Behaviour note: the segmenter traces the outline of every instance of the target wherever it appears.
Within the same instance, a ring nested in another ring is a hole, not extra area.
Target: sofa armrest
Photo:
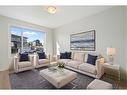
[[[96,66],[97,74],[97,78],[101,78],[101,77],[104,73],[104,65],[103,67],[104,61],[101,60],[103,59],[97,59],[96,62]]]
[[[36,65],[34,66],[39,65],[39,56],[38,55],[34,55],[34,65]]]
[[[33,67],[34,65],[34,56],[33,55],[29,55],[29,60],[31,63]]]
[[[18,67],[19,57],[15,56],[14,59],[14,70],[17,71],[18,69]]]

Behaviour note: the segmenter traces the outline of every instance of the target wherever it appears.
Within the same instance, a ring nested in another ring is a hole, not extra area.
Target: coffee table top
[[[55,79],[56,77],[57,79],[61,77],[63,78],[64,77],[70,76],[78,73],[71,71],[64,68],[58,69],[60,68],[55,67],[57,68],[54,68],[54,70],[51,70],[48,68],[40,71],[40,74],[42,74],[42,73],[47,75]]]
[[[60,69],[56,68],[56,70],[51,70],[48,68],[40,71],[40,75],[43,77],[56,87],[59,88],[65,85],[73,80],[77,78],[77,73],[63,68],[64,69]]]

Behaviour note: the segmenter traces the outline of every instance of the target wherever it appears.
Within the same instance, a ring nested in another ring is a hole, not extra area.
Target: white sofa
[[[95,65],[93,65],[86,63],[87,61],[87,57],[88,53],[80,52],[73,52],[72,57],[72,59],[58,59],[58,62],[62,62],[65,63],[65,68],[66,68],[79,72],[83,74],[85,74],[92,77],[97,78],[102,78],[100,77],[104,74],[104,70],[103,66],[104,60],[103,62],[102,57],[101,59],[99,54],[98,57],[96,61]]]
[[[14,58],[14,69],[16,73],[23,71],[30,70],[34,68],[34,57],[30,55],[29,56],[29,61],[24,61],[20,62],[19,60],[19,56],[17,54]]]
[[[39,68],[44,66],[48,66],[50,63],[50,56],[47,56],[46,54],[46,59],[39,59],[39,57],[36,53],[36,55],[34,55],[34,66],[35,68]]]

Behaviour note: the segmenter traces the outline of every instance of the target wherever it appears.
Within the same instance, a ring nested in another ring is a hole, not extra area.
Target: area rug
[[[31,70],[18,73],[14,73],[9,75],[11,85],[11,89],[56,89],[55,87],[41,76],[39,75],[39,71],[45,68],[40,68],[42,69],[35,69]],[[77,76],[77,78],[73,81],[61,88],[59,89],[86,89],[87,85],[95,79],[93,78],[83,74],[78,73]]]

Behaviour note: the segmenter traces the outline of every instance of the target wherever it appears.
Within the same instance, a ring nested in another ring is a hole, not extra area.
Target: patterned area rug
[[[38,69],[35,69],[31,70],[18,73],[17,74],[15,73],[9,75],[10,77],[11,88],[14,89],[56,89],[55,87],[41,76],[39,75],[39,71],[43,69],[44,69],[46,68],[42,68]],[[59,89],[86,89],[87,85],[95,79],[93,78],[83,74],[77,73],[77,78],[63,87]],[[112,83],[113,83],[113,81],[109,81]]]

